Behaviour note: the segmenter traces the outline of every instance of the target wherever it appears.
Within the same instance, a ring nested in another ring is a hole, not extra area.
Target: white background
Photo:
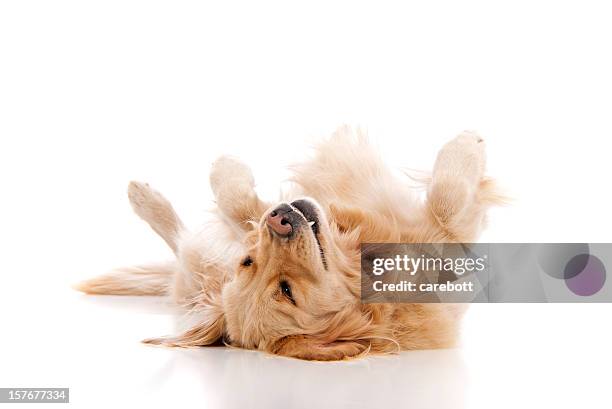
[[[138,340],[172,332],[172,310],[160,299],[82,296],[69,288],[72,283],[120,265],[171,257],[163,243],[130,211],[125,192],[129,179],[148,181],[170,198],[187,224],[195,227],[212,205],[207,179],[210,162],[221,153],[234,153],[252,164],[261,193],[270,197],[286,175],[281,166],[300,156],[311,140],[326,135],[343,122],[363,126],[393,165],[428,170],[440,145],[463,129],[476,129],[487,139],[490,171],[516,200],[510,207],[493,210],[489,229],[480,240],[498,242],[610,242],[610,149],[612,100],[611,15],[604,2],[417,2],[395,6],[380,2],[317,4],[150,1],[7,1],[0,2],[0,387],[70,387],[73,407],[107,406],[120,400],[163,407],[410,407],[419,408],[610,407],[611,305],[473,305],[465,321],[463,349],[448,351],[426,351],[333,364],[299,362],[248,351],[223,349],[171,350],[142,346]]]

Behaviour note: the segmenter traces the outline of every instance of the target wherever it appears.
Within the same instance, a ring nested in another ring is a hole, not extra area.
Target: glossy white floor
[[[2,286],[2,347],[0,351],[0,386],[69,387],[71,404],[77,407],[107,407],[123,401],[139,407],[263,408],[370,408],[393,407],[428,408],[514,408],[518,407],[593,408],[610,407],[609,370],[612,365],[610,319],[612,305],[473,305],[465,323],[464,347],[456,350],[422,351],[336,363],[303,362],[250,351],[220,347],[183,350],[150,347],[139,343],[140,338],[172,332],[172,309],[160,298],[85,296],[49,282],[37,284],[23,276],[22,288]],[[25,285],[29,288],[27,297],[22,296]]]

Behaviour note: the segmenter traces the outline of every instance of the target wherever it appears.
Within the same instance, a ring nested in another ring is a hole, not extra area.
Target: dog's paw
[[[138,215],[146,220],[146,219],[159,213],[162,208],[171,207],[169,203],[165,197],[155,190],[147,183],[133,181],[129,183],[128,190],[128,198],[134,210]]]
[[[210,174],[210,183],[214,194],[218,195],[223,186],[229,183],[245,187],[254,188],[254,179],[251,170],[247,165],[237,158],[230,156],[222,156],[213,163]]]
[[[486,160],[485,143],[482,137],[473,131],[464,131],[445,145],[439,153],[434,169],[434,174],[452,175],[464,178],[473,183],[478,183],[482,178],[484,174],[486,165]]]
[[[484,139],[475,131],[471,130],[465,130],[458,135],[458,136],[454,138],[451,142],[455,142],[467,144],[477,144],[484,143]]]

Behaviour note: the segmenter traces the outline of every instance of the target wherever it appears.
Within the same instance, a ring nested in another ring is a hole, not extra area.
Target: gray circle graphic
[[[546,274],[554,278],[561,279],[568,279],[573,277],[580,273],[587,265],[588,259],[581,258],[575,261],[571,269],[566,272],[566,267],[570,261],[580,254],[589,254],[589,245],[586,243],[544,243],[538,245],[536,252],[539,266]]]

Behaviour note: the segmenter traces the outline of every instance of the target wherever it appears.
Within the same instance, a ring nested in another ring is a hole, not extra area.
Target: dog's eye
[[[283,280],[283,281],[280,282],[280,287],[282,292],[294,305],[296,304],[293,298],[291,288],[288,282]]]
[[[253,263],[253,261],[251,257],[250,256],[246,256],[242,262],[241,261],[241,265],[247,267],[252,265]]]

